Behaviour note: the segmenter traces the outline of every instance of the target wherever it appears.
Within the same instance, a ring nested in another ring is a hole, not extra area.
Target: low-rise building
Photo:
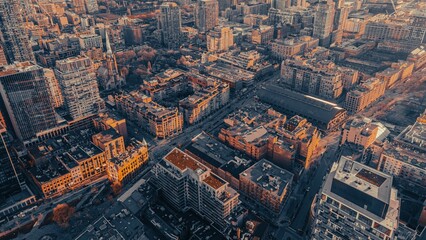
[[[206,39],[207,37],[207,48],[209,52],[223,51],[227,51],[230,47],[234,45],[234,38],[232,30],[230,27],[215,27],[214,29],[210,30],[207,34]]]
[[[92,136],[92,142],[98,147],[104,151],[107,158],[108,159],[110,159],[124,153],[126,150],[125,148],[124,137],[118,133],[115,129],[111,128],[108,129],[103,131],[99,133]]]
[[[351,121],[346,123],[342,129],[342,133],[341,144],[350,143],[367,148],[372,144],[373,144],[377,137],[378,133],[379,127],[373,123],[372,123],[371,119],[366,118],[362,117],[357,117]]]
[[[37,186],[39,186],[45,197],[49,197],[56,196],[65,192],[70,191],[105,175],[106,171],[107,160],[105,152],[89,141],[87,135],[77,134],[67,134],[61,137],[50,139],[36,145],[28,150],[29,156],[29,161],[35,163],[29,169],[29,173]]]
[[[126,123],[126,119],[122,118],[120,118],[110,113],[100,113],[97,117],[93,119],[93,124],[96,130],[98,131],[102,131],[107,130],[111,128],[115,129],[118,133],[126,139],[127,139],[128,135],[127,127]]]
[[[341,126],[342,122],[347,118],[347,114],[346,110],[338,106],[337,104],[319,99],[311,96],[298,93],[282,87],[276,84],[270,84],[263,87],[258,91],[258,96],[260,100],[271,105],[278,110],[290,115],[298,115],[306,118],[320,129],[326,130],[330,130]]]
[[[215,81],[210,83],[209,85],[192,95],[185,98],[179,101],[179,107],[184,116],[185,121],[189,124],[194,124],[200,121],[205,118],[212,113],[220,109],[229,102],[230,88],[227,83],[220,83]]]
[[[283,40],[275,40],[270,43],[272,54],[274,57],[280,60],[283,60],[290,57],[297,55],[303,54],[307,50],[316,48],[319,44],[319,40],[318,39],[307,36],[301,36],[303,37],[295,38],[290,38]]]
[[[407,58],[407,61],[414,63],[414,69],[419,69],[426,64],[426,51],[425,46],[421,46],[411,51]]]
[[[112,158],[107,161],[107,171],[108,177],[111,182],[126,182],[132,179],[140,170],[142,165],[148,161],[148,146],[145,141],[141,142],[134,139],[132,139],[130,143],[127,147],[125,152]]]
[[[183,211],[190,208],[207,218],[215,224],[224,232],[227,228],[229,224],[228,219],[232,211],[238,204],[238,199],[239,195],[233,188],[229,187],[228,183],[216,175],[207,167],[186,153],[176,148],[168,153],[159,163],[154,166],[153,171],[153,177],[156,184],[165,198],[175,209]]]
[[[289,119],[285,116],[277,112],[267,105],[261,104],[256,104],[255,106],[251,106],[230,115],[224,120],[228,128],[222,128],[219,133],[219,139],[240,151],[257,160],[259,160],[267,156],[271,158],[273,162],[282,167],[292,170],[297,160],[303,167],[309,168],[312,163],[312,157],[320,139],[318,130],[303,118],[298,116],[294,116]]]
[[[264,25],[260,25],[252,30],[251,35],[251,42],[254,44],[266,44],[270,42],[273,38],[274,32],[274,28],[271,26]]]
[[[394,85],[397,81],[406,79],[407,77],[411,76],[414,69],[414,63],[413,63],[406,61],[400,61],[398,62],[392,63],[390,67],[380,72],[376,73],[375,77],[380,79],[386,82],[386,88],[389,88]]]
[[[345,103],[345,109],[352,113],[356,113],[361,111],[369,106],[379,98],[383,96],[385,92],[386,88],[386,82],[380,79],[376,78],[371,78],[359,85],[353,90],[347,93]]]
[[[147,131],[158,138],[166,138],[181,132],[183,127],[183,115],[179,112],[177,108],[167,108],[160,105],[147,96],[138,91],[131,91],[133,92],[120,94],[115,96],[115,102],[117,109],[131,120],[135,121]]]
[[[279,214],[282,210],[283,204],[290,191],[293,179],[293,174],[283,169],[264,159],[263,159],[258,162],[240,174],[240,191],[254,200],[267,210],[271,211],[275,214]]]
[[[168,69],[161,73],[157,74],[153,77],[149,79],[144,81],[144,82],[141,86],[141,90],[155,101],[162,100],[166,98],[171,98],[175,97],[180,94],[189,91],[188,79],[184,72],[178,69]]]

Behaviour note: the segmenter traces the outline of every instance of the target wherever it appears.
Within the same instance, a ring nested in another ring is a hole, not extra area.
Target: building
[[[414,69],[414,63],[406,61],[401,61],[393,63],[392,63],[390,67],[382,71],[375,73],[375,77],[380,79],[386,82],[386,88],[390,88],[392,86],[398,81],[403,80],[412,75],[412,73]]]
[[[0,29],[2,36],[1,42],[4,48],[4,51],[9,64],[16,62],[35,61],[34,55],[32,50],[32,46],[30,43],[29,38],[24,28],[24,19],[25,14],[22,14],[23,11],[18,1],[10,0],[0,0]]]
[[[324,1],[320,2],[316,5],[316,10],[314,19],[313,32],[313,37],[319,39],[319,45],[326,47],[330,46],[332,37],[333,27],[334,27],[335,5],[332,1]]]
[[[103,89],[106,90],[118,89],[122,87],[126,84],[125,78],[122,76],[118,69],[116,58],[111,48],[110,42],[108,34],[108,31],[105,32],[106,46],[106,56],[105,54],[106,61],[105,65],[99,68],[97,72],[100,79],[100,84]]]
[[[341,144],[350,143],[361,146],[365,149],[375,142],[375,141],[378,136],[378,132],[379,128],[376,124],[372,123],[371,119],[369,119],[362,117],[358,117],[345,124],[342,130],[342,135]]]
[[[64,101],[61,90],[58,80],[57,80],[53,70],[48,68],[43,68],[44,74],[47,80],[48,84],[49,95],[53,106],[54,108],[58,108],[62,106],[64,103]]]
[[[79,56],[56,61],[55,74],[58,80],[62,90],[64,101],[64,105],[71,118],[75,120],[85,118],[97,114],[100,110],[104,108],[104,101],[100,98],[98,84],[95,71],[89,58],[84,56]]]
[[[108,177],[111,182],[127,182],[133,178],[138,173],[144,163],[145,164],[148,160],[148,146],[146,142],[140,142],[134,139],[133,139],[129,145],[123,153],[107,160],[107,171]]]
[[[30,176],[43,193],[45,197],[51,197],[56,196],[80,187],[106,174],[107,159],[104,151],[103,151],[88,140],[90,138],[89,134],[79,133],[71,133],[41,142],[28,149],[28,155],[29,161],[33,162],[32,166],[28,170]]]
[[[308,36],[302,36],[298,38],[289,38],[282,40],[275,40],[270,43],[272,54],[274,57],[280,60],[284,60],[293,56],[305,53],[305,51],[316,48],[319,44],[319,40]]]
[[[230,88],[228,84],[215,81],[216,82],[211,82],[208,86],[183,99],[179,101],[179,110],[183,113],[186,123],[191,124],[191,125],[199,122],[214,112],[220,109],[226,105],[229,101],[230,93]]]
[[[278,215],[281,211],[283,207],[283,204],[290,191],[293,179],[293,174],[283,169],[264,159],[262,159],[240,174],[240,191],[266,209]]]
[[[311,239],[324,239],[347,238],[370,239],[393,239],[398,228],[399,222],[400,201],[397,195],[397,190],[392,187],[393,177],[354,161],[346,157],[341,157],[338,163],[334,163],[322,186],[322,187],[313,204],[313,223],[311,231]]]
[[[233,189],[239,190],[240,184],[240,174],[245,170],[252,165],[252,161],[242,158],[241,153],[227,146],[223,143],[209,134],[203,132],[192,139],[191,143],[185,150],[185,152],[209,168],[214,173],[229,183]]]
[[[7,114],[17,137],[22,141],[37,138],[38,133],[56,127],[57,123],[57,119],[54,111],[49,92],[49,83],[44,74],[43,68],[30,62],[25,62],[7,66],[4,70],[0,72],[0,91]]]
[[[137,91],[134,91],[127,94],[126,93],[115,96],[115,103],[118,110],[131,120],[136,121],[138,125],[151,134],[159,138],[166,138],[174,135],[182,131],[183,125],[183,115],[179,112],[177,108],[167,108],[162,106],[155,102],[149,97]]]
[[[305,119],[298,116],[294,116],[290,119],[274,110],[270,106],[263,104],[256,104],[253,106],[244,108],[241,110],[230,115],[224,120],[227,127],[220,130],[219,135],[219,139],[234,148],[257,160],[268,157],[276,164],[287,169],[294,170],[299,165],[307,169],[311,166],[313,153],[318,145],[320,137],[317,128],[313,126]]]
[[[217,0],[197,0],[196,6],[195,9],[195,25],[200,32],[206,32],[212,29],[216,26],[218,25],[219,9],[219,5]]]
[[[345,103],[345,109],[352,113],[356,113],[361,111],[369,106],[384,94],[386,89],[386,82],[382,80],[375,78],[371,78],[357,86],[356,88],[347,93]]]
[[[156,184],[167,201],[176,209],[181,211],[190,208],[197,212],[211,221],[219,227],[224,233],[227,228],[228,224],[228,219],[232,211],[238,204],[238,199],[239,195],[233,188],[229,187],[228,183],[213,173],[206,166],[199,162],[189,155],[176,148],[168,153],[153,169],[154,176],[153,177]]]
[[[96,130],[98,131],[102,131],[107,130],[111,128],[115,129],[118,133],[126,139],[128,138],[128,133],[127,129],[126,120],[125,118],[119,118],[116,116],[112,114],[102,113],[100,113],[97,117],[93,119],[93,124]]]
[[[254,28],[251,33],[251,42],[254,44],[260,44],[264,45],[269,43],[273,38],[274,32],[274,28],[271,26],[264,25],[260,25],[260,26]]]
[[[7,65],[8,65],[7,59],[5,53],[4,49],[5,50],[1,45],[0,47],[0,67]]]
[[[347,118],[347,112],[336,104],[307,95],[302,94],[283,88],[275,84],[271,84],[261,88],[258,92],[258,96],[261,101],[271,104],[274,108],[290,115],[298,115],[304,117],[309,121],[319,128],[325,130],[330,130],[341,126],[341,123]]]
[[[143,30],[144,30],[142,26],[136,25],[127,25],[123,27],[123,35],[125,42],[126,46],[138,45],[142,45],[144,40],[144,35]]]
[[[108,129],[103,131],[92,136],[92,141],[94,145],[95,145],[105,152],[105,157],[108,159],[112,159],[110,158],[116,157],[126,152],[125,144],[124,141],[124,137],[117,132],[114,128],[110,128]]]
[[[87,12],[87,13],[91,14],[96,13],[99,9],[98,5],[97,0],[85,0],[85,5]]]
[[[102,38],[100,35],[96,34],[82,34],[79,36],[80,48],[86,50],[94,48],[101,48],[103,47]]]
[[[383,149],[378,166],[378,169],[393,176],[408,182],[413,183],[418,186],[426,187],[426,138],[424,134],[426,127],[426,111],[420,116],[419,116],[414,124],[409,126],[392,142],[384,144]]]
[[[419,69],[426,64],[426,51],[424,46],[420,46],[412,51],[408,56],[407,59],[407,61],[414,63],[414,69]]]
[[[281,76],[284,84],[292,89],[327,99],[337,99],[342,95],[343,87],[342,74],[336,69],[336,65],[332,61],[326,60],[319,61],[315,59],[301,59],[291,60],[289,59],[282,62],[281,69]]]
[[[207,34],[207,48],[209,52],[223,51],[227,51],[228,49],[234,45],[234,37],[231,28],[227,27],[215,27],[214,29],[210,30]]]
[[[158,28],[160,29],[161,34],[161,38],[162,44],[168,48],[179,48],[181,41],[181,11],[179,7],[176,3],[172,2],[164,2],[160,7],[160,12],[158,24]]]

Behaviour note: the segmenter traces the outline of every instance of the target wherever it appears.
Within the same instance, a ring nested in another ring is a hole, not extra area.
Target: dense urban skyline
[[[174,1],[62,0],[0,0],[0,239],[121,239],[125,240],[150,239],[320,240],[325,239],[423,240],[426,236],[426,0],[178,0]]]

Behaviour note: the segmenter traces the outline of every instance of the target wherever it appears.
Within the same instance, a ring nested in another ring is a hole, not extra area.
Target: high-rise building
[[[0,0],[0,23],[1,37],[0,39],[4,49],[7,59],[10,64],[16,61],[20,62],[29,61],[33,61],[35,60],[34,56],[28,36],[25,31],[23,24],[23,18],[24,14],[21,13],[21,7],[19,1],[9,0]]]
[[[56,62],[55,74],[61,87],[64,99],[64,104],[71,118],[75,120],[90,116],[99,112],[104,106],[104,101],[100,98],[96,74],[91,61],[88,57],[81,56],[61,60]]]
[[[48,81],[44,74],[42,67],[29,62],[24,62],[12,65],[8,65],[0,74],[0,90],[4,105],[6,109],[16,136],[21,140],[28,140],[36,137],[37,133],[56,127],[57,121],[53,107],[50,99]]]
[[[212,29],[218,24],[219,6],[218,1],[216,0],[200,0],[196,2],[195,15],[195,24],[197,28],[198,28],[200,32],[206,32]]]
[[[399,224],[400,201],[397,196],[397,190],[392,187],[393,177],[343,156],[338,163],[334,163],[318,195],[317,199],[314,203],[314,217],[311,235],[311,239],[394,239],[395,234]]]
[[[215,51],[227,51],[234,43],[233,35],[232,30],[228,27],[216,27],[207,34],[207,47],[208,51],[214,52]]]
[[[4,49],[0,44],[0,67],[3,66],[7,65],[8,64],[6,56],[4,50]]]
[[[315,17],[314,18],[313,37],[318,38],[320,41],[320,46],[324,46],[326,47],[330,45],[331,39],[331,34],[333,30],[334,16],[335,14],[334,3],[330,1],[331,2],[319,2],[316,7]]]
[[[181,38],[181,11],[179,7],[176,3],[172,2],[166,2],[161,5],[160,10],[159,20],[158,22],[159,26],[158,27],[161,32],[161,36],[162,44],[168,48],[177,48],[180,46]]]
[[[48,83],[48,88],[51,101],[54,108],[58,108],[62,106],[64,102],[61,90],[59,84],[58,80],[57,80],[53,70],[49,68],[44,68],[43,71]]]
[[[191,208],[211,221],[224,231],[228,225],[227,221],[232,211],[238,204],[238,199],[239,195],[234,189],[230,187],[228,183],[213,173],[209,168],[186,153],[176,148],[168,153],[153,169],[155,182],[167,201],[175,208],[179,210],[183,210]]]

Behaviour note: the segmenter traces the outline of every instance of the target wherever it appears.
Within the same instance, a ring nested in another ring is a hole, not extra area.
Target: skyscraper
[[[40,132],[55,127],[57,122],[54,110],[50,99],[48,81],[45,76],[42,67],[29,62],[24,62],[6,66],[5,70],[0,73],[0,92],[6,109],[15,133],[20,140],[28,140],[34,138]]]
[[[60,84],[64,100],[64,104],[71,118],[75,120],[87,117],[98,113],[104,106],[104,101],[100,98],[96,74],[91,61],[87,56],[78,56],[61,60],[56,62],[55,74]]]
[[[392,176],[386,174],[345,157],[341,157],[338,163],[334,163],[322,187],[315,203],[313,226],[310,239],[394,239],[395,233],[398,227],[399,217],[400,201],[397,196],[397,190],[392,187]]]
[[[334,6],[335,6],[334,2],[330,1],[325,1],[317,3],[316,10],[314,20],[313,37],[320,39],[319,45],[326,47],[330,46],[331,38],[331,34],[333,30],[334,19],[335,11]]]
[[[10,64],[16,61],[20,62],[29,61],[33,61],[35,60],[33,52],[29,40],[28,35],[25,31],[23,24],[23,16],[26,14],[22,14],[20,2],[15,0],[0,0],[0,27],[1,33],[0,40],[4,48],[7,59]]]
[[[195,13],[195,22],[196,26],[200,32],[206,32],[212,29],[218,24],[219,6],[218,1],[216,0],[198,0],[196,4]]]
[[[158,24],[159,24],[159,28],[161,32],[161,36],[162,44],[168,48],[175,48],[179,47],[180,43],[181,31],[181,11],[179,7],[176,3],[172,2],[164,2],[160,8],[160,14]]]

